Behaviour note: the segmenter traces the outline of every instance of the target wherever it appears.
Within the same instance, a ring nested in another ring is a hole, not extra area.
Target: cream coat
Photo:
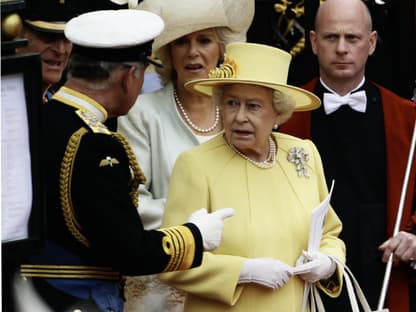
[[[227,206],[236,209],[236,215],[226,221],[221,246],[213,252],[205,252],[202,266],[188,271],[162,274],[159,276],[166,282],[188,293],[185,311],[211,312],[218,311],[257,311],[261,312],[278,311],[301,311],[304,281],[297,277],[292,277],[284,287],[276,291],[254,284],[238,284],[239,277],[245,258],[272,257],[293,266],[303,250],[307,249],[310,213],[327,195],[327,189],[320,157],[312,142],[281,134],[275,134],[278,145],[277,164],[271,169],[260,169],[242,158],[230,149],[221,135],[180,155],[175,165],[171,180],[163,222],[163,226],[184,223],[192,211],[205,206],[210,212]],[[343,242],[337,238],[342,228],[341,222],[330,207],[325,226],[320,251],[337,257],[345,262],[345,248]],[[303,147],[309,154],[310,158],[307,164],[311,178],[298,177],[295,165],[286,160],[290,147]],[[341,290],[340,289],[324,290],[332,296],[337,296]],[[340,283],[341,276],[338,269],[338,278]]]
[[[160,227],[166,199],[170,177],[176,159],[180,153],[199,144],[198,139],[184,122],[177,111],[173,95],[173,87],[171,82],[162,89],[155,92],[140,95],[135,104],[127,115],[118,118],[118,131],[125,135],[130,144],[147,179],[146,184],[139,187],[139,212],[145,229],[155,229]]]

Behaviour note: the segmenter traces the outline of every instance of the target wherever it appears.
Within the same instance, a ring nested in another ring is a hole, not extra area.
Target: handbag
[[[360,305],[363,312],[389,312],[389,309],[385,308],[383,309],[371,310],[367,300],[358,282],[354,276],[351,270],[343,263],[336,258],[332,258],[337,264],[339,266],[343,268],[343,274],[344,284],[346,288],[352,310],[352,312],[360,312]],[[309,284],[310,288],[309,294],[306,293],[306,296],[309,296],[309,302],[310,312],[325,312],[325,310],[318,288],[315,284]]]

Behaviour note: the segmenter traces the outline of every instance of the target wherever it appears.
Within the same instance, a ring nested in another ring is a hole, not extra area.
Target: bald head
[[[362,22],[367,25],[369,33],[372,29],[372,21],[370,13],[368,8],[362,0],[327,0],[322,3],[318,9],[315,19],[315,31],[318,31],[323,19],[336,18],[338,14],[347,15],[351,14],[353,16],[358,17]]]
[[[319,66],[321,79],[333,90],[339,94],[343,95],[349,92],[354,88],[363,80],[365,72],[365,67],[368,57],[374,53],[376,47],[377,37],[377,32],[372,30],[372,26],[371,17],[367,7],[361,0],[325,0],[318,10],[315,21],[315,30],[310,31],[310,40],[313,53],[318,57]]]

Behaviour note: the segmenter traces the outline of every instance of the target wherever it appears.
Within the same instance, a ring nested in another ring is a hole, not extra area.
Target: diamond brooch
[[[306,163],[309,159],[309,154],[305,152],[304,148],[298,147],[294,147],[290,148],[289,153],[287,157],[288,161],[294,164],[295,164],[297,172],[299,177],[302,177],[309,178],[309,175],[308,170],[306,166]]]

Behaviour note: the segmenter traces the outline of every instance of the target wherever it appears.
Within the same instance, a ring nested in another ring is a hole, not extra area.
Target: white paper
[[[326,217],[329,207],[333,189],[335,181],[333,179],[330,191],[326,198],[312,211],[310,224],[310,228],[308,246],[308,252],[312,252],[319,251],[320,244],[322,237]]]
[[[309,235],[308,246],[308,252],[314,252],[319,251],[320,244],[322,237],[326,217],[329,207],[331,197],[334,186],[335,181],[333,179],[329,193],[325,199],[312,211],[311,216]],[[294,267],[292,273],[296,275],[307,273],[311,271],[317,264],[313,261]],[[306,308],[310,291],[312,284],[305,281],[304,290],[304,294],[302,307],[302,311],[306,311]]]
[[[1,80],[1,198],[2,242],[13,241],[28,238],[28,225],[32,204],[32,190],[31,161],[26,104],[24,86],[23,73],[10,75],[2,75]]]
[[[335,181],[333,179],[330,191],[326,198],[317,206],[313,210],[311,214],[310,227],[309,233],[308,248],[308,252],[315,252],[319,251],[320,244],[322,237],[326,217],[329,207],[333,189]],[[314,266],[314,262],[308,262],[293,268],[293,274],[303,274],[309,272]]]

